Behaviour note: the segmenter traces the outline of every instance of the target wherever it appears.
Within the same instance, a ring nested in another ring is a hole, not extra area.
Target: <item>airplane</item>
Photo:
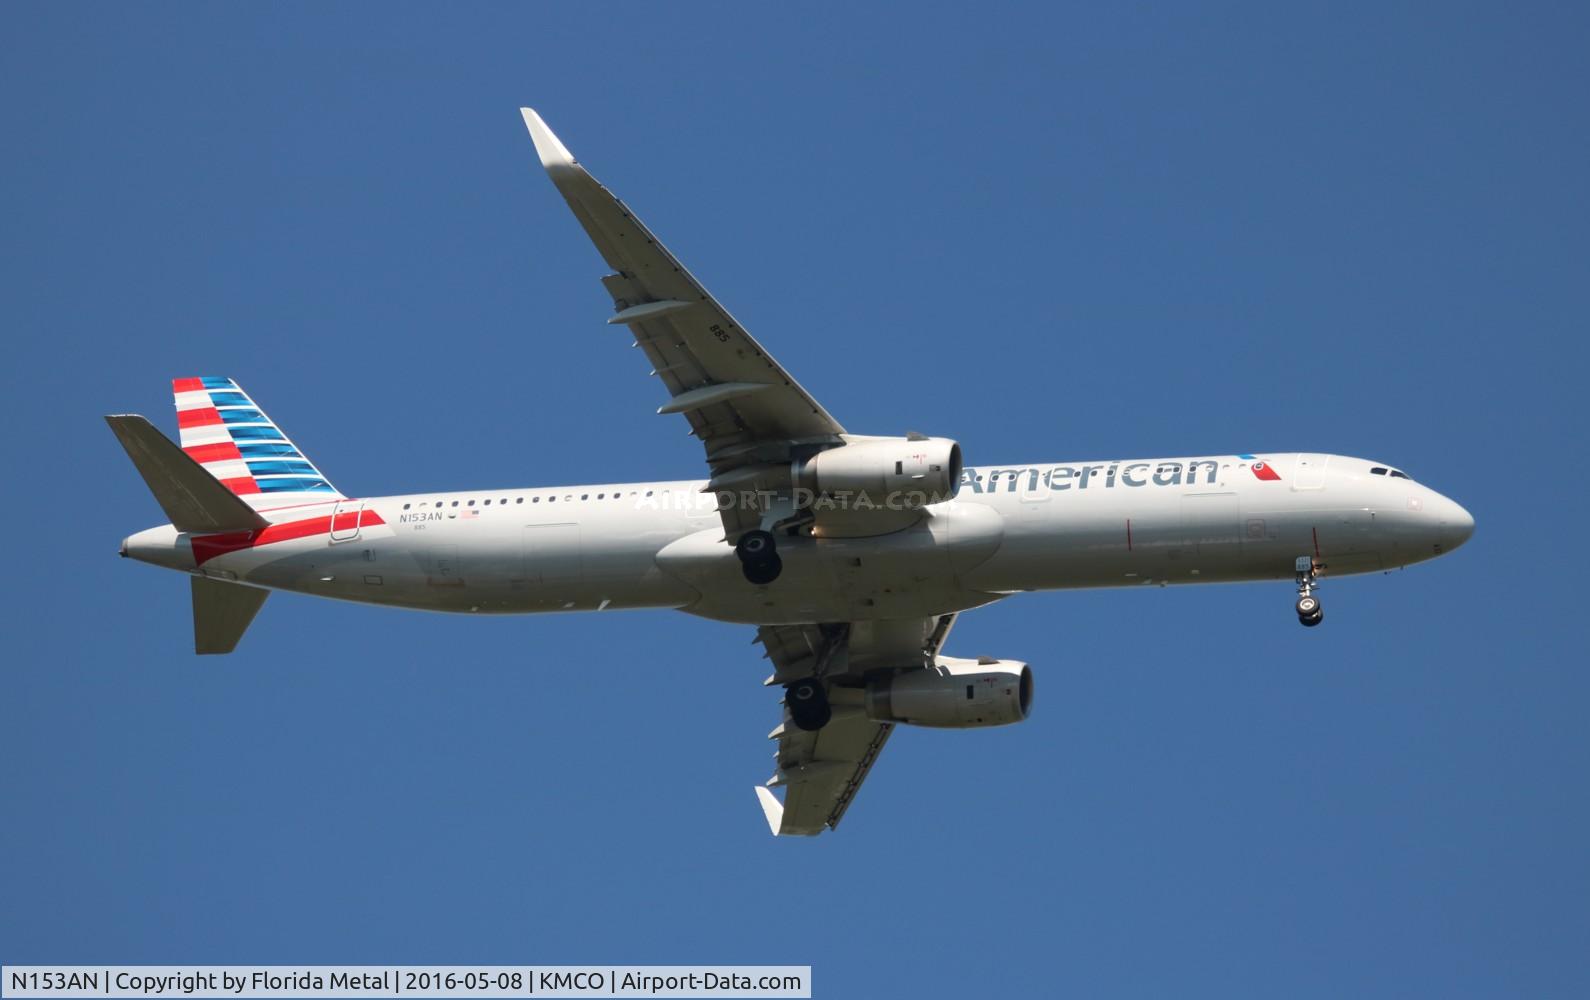
[[[1295,613],[1304,627],[1320,625],[1319,579],[1399,568],[1451,552],[1471,538],[1475,521],[1463,507],[1387,463],[1308,452],[966,466],[957,441],[915,433],[882,437],[851,433],[796,381],[702,286],[627,207],[587,172],[533,110],[520,109],[541,164],[612,272],[602,280],[614,302],[607,324],[626,327],[669,395],[657,413],[682,415],[706,451],[707,479],[429,492],[365,498],[343,495],[235,380],[188,376],[173,380],[180,443],[174,443],[140,415],[111,415],[107,421],[170,522],[124,539],[120,555],[190,575],[195,652],[230,653],[272,590],[406,608],[485,615],[662,607],[752,627],[773,669],[765,684],[783,689],[774,776],[755,792],[774,835],[815,835],[838,826],[896,724],[955,729],[1013,724],[1028,719],[1033,700],[1033,671],[1023,660],[945,655],[942,649],[958,614],[1020,593],[1075,588],[1285,580],[1296,587]]]

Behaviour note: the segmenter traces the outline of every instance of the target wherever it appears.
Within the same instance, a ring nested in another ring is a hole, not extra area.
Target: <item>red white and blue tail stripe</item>
[[[218,480],[255,509],[265,509],[343,497],[277,426],[232,379],[220,377],[185,377],[172,380],[182,449]]]

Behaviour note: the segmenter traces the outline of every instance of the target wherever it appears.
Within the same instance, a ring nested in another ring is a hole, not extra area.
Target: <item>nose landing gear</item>
[[[1304,555],[1296,560],[1296,576],[1298,596],[1295,606],[1301,624],[1306,627],[1313,627],[1319,625],[1323,618],[1323,611],[1319,599],[1313,595],[1313,590],[1318,584],[1318,577],[1313,558]]]

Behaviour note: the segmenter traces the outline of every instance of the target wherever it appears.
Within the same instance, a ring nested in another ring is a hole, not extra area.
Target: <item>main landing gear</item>
[[[781,574],[782,562],[777,553],[775,536],[766,530],[753,530],[743,534],[735,546],[735,553],[741,562],[743,573],[748,582],[759,586],[772,583]]]
[[[805,731],[817,731],[830,721],[832,712],[825,686],[819,678],[809,677],[791,683],[786,689],[785,702],[795,727]]]
[[[1298,596],[1295,606],[1301,624],[1306,627],[1313,627],[1319,625],[1323,618],[1323,611],[1319,599],[1313,595],[1313,590],[1318,584],[1318,578],[1313,559],[1307,556],[1299,557],[1296,562],[1296,576]]]

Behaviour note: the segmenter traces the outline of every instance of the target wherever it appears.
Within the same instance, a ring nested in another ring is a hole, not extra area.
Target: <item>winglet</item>
[[[535,110],[528,108],[520,108],[522,116],[544,167],[550,172],[574,168],[578,165],[571,153],[548,127]]]
[[[764,786],[756,786],[755,789],[772,833],[776,836],[780,834],[782,823],[784,807],[782,803],[773,793],[770,789]]]

